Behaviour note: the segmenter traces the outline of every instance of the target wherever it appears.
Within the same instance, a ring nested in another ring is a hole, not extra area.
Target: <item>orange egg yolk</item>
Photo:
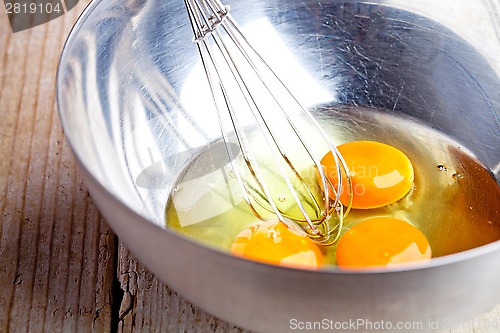
[[[397,201],[404,197],[411,189],[414,178],[414,171],[410,160],[405,154],[393,146],[373,141],[356,141],[343,144],[337,147],[346,162],[350,173],[353,191],[352,196],[352,208],[366,209],[382,207]],[[322,158],[321,163],[327,176],[336,190],[338,190],[338,175],[335,161],[333,156],[331,151]],[[349,201],[349,188],[344,174],[340,200],[346,206]],[[336,195],[331,191],[330,198]]]
[[[336,251],[336,257],[338,266],[342,268],[364,268],[376,266],[383,266],[388,267],[405,263],[427,260],[431,259],[431,248],[425,236],[415,227],[409,223],[393,218],[378,217],[365,220],[355,225],[346,232],[339,241]]]
[[[277,265],[297,268],[312,269],[318,269],[322,264],[322,253],[317,245],[310,239],[291,230],[281,222],[262,222],[242,231],[236,238],[232,244],[229,252],[233,255],[256,261]]]

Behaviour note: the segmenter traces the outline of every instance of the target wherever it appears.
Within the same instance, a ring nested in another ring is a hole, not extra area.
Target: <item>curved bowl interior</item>
[[[239,260],[194,244],[163,229],[165,204],[174,182],[187,163],[204,147],[220,137],[217,119],[211,115],[211,101],[182,0],[146,0],[129,2],[96,0],[89,6],[72,31],[62,55],[58,76],[58,102],[63,126],[97,203],[111,225],[137,256],[161,278],[190,299],[218,316],[249,328],[273,332],[290,329],[291,320],[319,320],[335,316],[336,320],[363,318],[370,320],[425,320],[423,329],[431,329],[430,320],[468,316],[500,301],[500,287],[494,282],[500,279],[499,242],[412,270],[358,274],[288,270]],[[263,55],[304,103],[313,106],[327,103],[384,109],[391,113],[404,114],[447,134],[467,147],[498,179],[500,155],[500,64],[499,7],[492,1],[417,1],[332,1],[249,0],[229,2],[232,14]],[[468,307],[461,306],[464,300],[473,299]],[[304,303],[311,309],[304,314]]]

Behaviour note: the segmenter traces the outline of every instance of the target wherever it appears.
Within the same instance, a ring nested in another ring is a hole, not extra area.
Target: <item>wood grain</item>
[[[32,29],[12,34],[6,14],[0,10],[0,213],[0,332],[198,332],[239,333],[248,332],[215,318],[185,300],[157,280],[144,266],[140,264],[116,238],[95,207],[80,177],[58,119],[55,102],[55,75],[62,46],[73,23],[88,2],[82,1],[74,10],[56,20]],[[493,323],[500,324],[500,306],[488,313],[446,332],[459,333],[479,332],[484,333],[500,332],[500,328],[486,326]]]
[[[1,68],[0,99],[1,120],[0,208],[3,214],[1,226],[0,259],[1,274],[0,279],[0,331],[24,332],[73,332],[80,330],[109,331],[111,322],[111,286],[115,275],[114,252],[116,239],[91,201],[87,191],[77,173],[70,149],[64,137],[55,108],[55,77],[60,51],[70,28],[85,5],[81,3],[79,8],[56,20],[32,29],[12,34],[4,12],[0,17],[0,64]]]

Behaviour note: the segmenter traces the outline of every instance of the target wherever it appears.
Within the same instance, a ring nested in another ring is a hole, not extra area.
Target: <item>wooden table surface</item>
[[[92,201],[80,177],[58,118],[55,99],[55,78],[58,60],[64,42],[72,25],[89,0],[81,2],[70,12],[50,22],[22,32],[12,33],[4,8],[0,6],[0,210],[0,332],[132,332],[243,332],[243,330],[210,315],[186,301],[159,281],[131,255],[102,218]],[[462,332],[500,333],[500,305],[491,311],[450,330],[455,333]]]

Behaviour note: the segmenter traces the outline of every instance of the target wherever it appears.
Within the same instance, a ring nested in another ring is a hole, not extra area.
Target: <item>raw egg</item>
[[[386,267],[406,263],[427,260],[431,259],[431,248],[428,241],[421,231],[409,223],[395,218],[377,217],[365,220],[355,225],[345,232],[339,241],[336,251],[336,256],[338,267],[349,268],[358,268],[378,266]]]
[[[353,188],[352,199],[352,208],[367,209],[381,207],[396,202],[405,196],[412,188],[414,177],[414,170],[411,162],[405,154],[395,147],[382,143],[370,141],[353,141],[341,145],[337,147],[346,162],[350,173]],[[323,157],[321,163],[327,176],[337,191],[338,175],[334,158],[330,152]],[[340,200],[346,206],[349,201],[349,189],[344,175]]]
[[[322,261],[323,255],[318,246],[310,239],[293,231],[281,222],[263,222],[252,226],[240,232],[232,244],[230,250],[230,254],[252,260],[278,265],[297,268],[316,269],[322,265]]]

